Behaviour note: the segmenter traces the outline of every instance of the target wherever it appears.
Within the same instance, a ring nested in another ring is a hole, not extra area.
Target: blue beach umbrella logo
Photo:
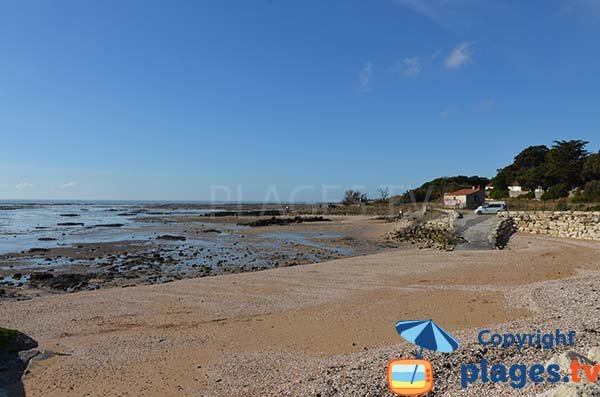
[[[445,353],[452,352],[459,348],[459,343],[455,337],[431,320],[409,320],[407,321],[397,321],[396,326],[397,332],[407,341],[417,346],[416,359],[395,359],[388,363],[388,386],[395,394],[403,396],[415,396],[429,393],[433,387],[433,370],[429,361],[422,359],[423,349]]]
[[[459,348],[459,343],[456,338],[439,326],[432,320],[411,320],[407,321],[398,321],[396,324],[396,330],[404,339],[421,348],[416,352],[417,358],[421,358],[423,349],[445,353],[449,353],[454,351]]]

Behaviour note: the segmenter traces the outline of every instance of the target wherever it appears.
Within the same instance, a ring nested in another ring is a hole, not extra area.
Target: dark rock
[[[78,222],[66,222],[62,223],[57,223],[58,226],[84,226],[84,223]]]
[[[278,216],[283,214],[283,211],[279,210],[269,209],[271,210],[265,210],[229,211],[225,210],[221,211],[210,212],[200,216],[207,217],[214,217],[237,216]]]
[[[302,217],[298,216],[291,218],[278,218],[274,216],[272,218],[262,219],[247,223],[237,223],[240,225],[255,227],[260,227],[272,225],[284,225],[296,223],[311,222],[323,222],[331,220],[320,216],[306,217]]]
[[[86,286],[88,281],[97,276],[93,274],[63,273],[51,276],[53,277],[42,276],[42,279],[38,279],[30,281],[31,284],[38,287],[45,287],[53,289],[62,290],[69,292],[73,292],[81,289]]]
[[[42,237],[37,239],[39,240],[37,241],[53,241],[57,240],[56,238],[48,237]]]
[[[45,253],[50,251],[50,249],[46,248],[32,248],[28,250],[28,253]]]
[[[60,214],[61,217],[78,217],[81,215],[77,214],[70,213],[66,214]]]
[[[30,282],[34,282],[46,280],[53,278],[54,276],[52,273],[48,272],[39,272],[35,273],[32,273],[30,276]]]
[[[156,238],[156,239],[161,240],[180,241],[185,241],[186,239],[187,238],[183,236],[165,235],[161,235]]]

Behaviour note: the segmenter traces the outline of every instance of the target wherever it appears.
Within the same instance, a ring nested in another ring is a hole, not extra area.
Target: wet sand
[[[38,247],[35,240],[19,252],[0,254],[0,299],[20,300],[55,293],[60,293],[145,284],[157,284],[182,279],[261,270],[320,262],[341,257],[369,254],[399,245],[384,238],[395,224],[362,216],[332,216],[319,221],[257,227],[244,226],[258,219],[271,219],[253,216],[241,217],[228,216],[214,217],[165,214],[148,218],[146,223],[133,222],[136,227],[103,228],[103,230],[80,230],[86,234],[68,235],[69,243],[45,242],[45,248]],[[107,239],[110,241],[93,241],[96,239]],[[278,219],[293,219],[291,216]]]
[[[576,276],[580,272],[598,272],[598,243],[516,235],[507,250],[446,252],[412,249],[398,249],[376,254],[334,260],[323,263],[207,278],[183,280],[167,284],[101,290],[0,304],[0,315],[4,325],[22,330],[40,342],[42,348],[67,354],[40,362],[24,379],[28,396],[94,395],[245,395],[308,395],[331,386],[324,383],[330,372],[343,376],[344,370],[331,364],[340,358],[361,368],[361,375],[380,388],[382,368],[361,364],[368,354],[392,347],[407,347],[395,333],[394,324],[396,320],[432,318],[450,330],[460,331],[535,317],[541,309],[527,300],[528,287]],[[381,360],[367,357],[367,363]],[[561,326],[568,330],[571,322]]]

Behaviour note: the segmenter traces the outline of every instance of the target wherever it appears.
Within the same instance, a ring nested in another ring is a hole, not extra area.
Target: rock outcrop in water
[[[303,217],[297,216],[292,218],[280,218],[274,217],[266,219],[260,219],[252,222],[244,223],[238,223],[238,225],[241,225],[254,227],[258,227],[274,225],[285,225],[297,223],[310,222],[321,222],[330,221],[330,219],[325,218],[321,216],[307,217]]]
[[[47,248],[32,248],[27,251],[29,253],[45,253],[51,250]]]
[[[68,292],[74,292],[85,289],[88,285],[88,281],[92,279],[101,276],[93,273],[84,274],[72,273],[53,274],[48,272],[42,272],[40,273],[35,273],[31,274],[29,282],[31,286],[39,288],[46,288]]]
[[[177,241],[186,241],[186,237],[184,236],[166,235],[161,235],[155,238],[158,240],[162,240]]]

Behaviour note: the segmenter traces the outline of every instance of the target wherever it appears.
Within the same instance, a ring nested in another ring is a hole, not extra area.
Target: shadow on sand
[[[36,341],[26,335],[16,331],[0,328],[0,397],[21,397],[25,396],[25,389],[22,381],[22,377],[26,370],[28,363],[35,355],[40,353],[36,349],[38,345]]]

